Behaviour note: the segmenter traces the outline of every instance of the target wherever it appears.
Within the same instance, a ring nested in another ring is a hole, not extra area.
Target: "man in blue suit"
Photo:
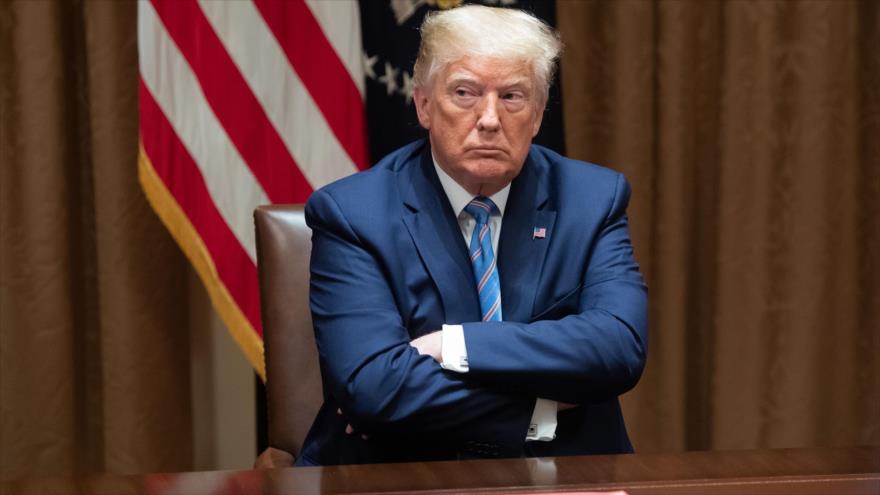
[[[625,214],[630,190],[622,174],[564,157],[530,142],[538,131],[561,44],[552,29],[523,11],[468,6],[428,15],[422,27],[422,43],[414,74],[414,98],[420,123],[430,137],[397,150],[368,171],[340,180],[314,193],[306,207],[306,219],[313,231],[310,298],[324,386],[324,402],[296,462],[303,465],[631,452],[617,396],[635,386],[644,367],[647,345],[646,289],[633,256]]]

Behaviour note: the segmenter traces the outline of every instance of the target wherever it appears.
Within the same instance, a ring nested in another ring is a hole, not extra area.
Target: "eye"
[[[520,101],[524,99],[524,95],[522,93],[518,92],[508,92],[510,93],[505,93],[502,97],[504,100],[509,101]]]
[[[478,99],[478,95],[475,89],[465,86],[459,86],[453,88],[451,92],[451,98],[454,103],[463,108],[471,107]]]

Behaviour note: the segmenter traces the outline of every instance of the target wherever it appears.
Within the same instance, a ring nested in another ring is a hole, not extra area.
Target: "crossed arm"
[[[311,198],[306,210],[307,220],[313,231],[312,267],[310,296],[318,349],[326,385],[356,431],[373,436],[384,435],[442,435],[447,439],[487,441],[512,447],[522,444],[532,410],[534,397],[500,392],[446,372],[430,356],[422,355],[410,345],[411,337],[397,309],[392,291],[378,263],[364,246],[331,196],[320,190]]]
[[[613,206],[593,251],[600,254],[589,262],[575,313],[556,321],[484,323],[465,323],[464,328],[471,369],[466,375],[442,371],[428,348],[418,349],[432,337],[412,341],[396,306],[392,292],[380,267],[330,194],[319,190],[308,204],[306,214],[313,233],[311,302],[321,363],[330,391],[356,429],[369,434],[439,434],[451,439],[487,441],[512,446],[521,444],[537,396],[574,404],[603,400],[621,393],[635,384],[643,368],[646,342],[645,290],[632,258],[625,218],[626,194]]]
[[[562,407],[603,401],[621,394],[635,386],[644,368],[647,349],[647,290],[634,259],[628,232],[626,213],[630,190],[622,175],[618,175],[616,187],[603,225],[597,236],[583,275],[581,289],[572,295],[578,299],[573,305],[574,310],[557,320],[541,320],[530,323],[509,322],[467,323],[463,325],[468,356],[470,378],[503,389],[509,389],[512,382],[521,393],[558,401]],[[441,363],[441,338],[439,332],[420,337],[411,343],[420,353],[428,355]]]

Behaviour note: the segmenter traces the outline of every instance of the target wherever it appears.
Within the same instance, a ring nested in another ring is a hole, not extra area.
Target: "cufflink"
[[[537,424],[530,424],[528,428],[528,436],[536,436],[537,434]]]

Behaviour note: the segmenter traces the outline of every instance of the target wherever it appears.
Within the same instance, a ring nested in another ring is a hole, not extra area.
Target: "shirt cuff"
[[[537,398],[526,438],[527,441],[539,441],[548,442],[554,440],[556,436],[557,420],[557,404],[555,401]]]
[[[441,352],[442,361],[440,366],[444,369],[460,373],[464,373],[469,372],[468,359],[462,325],[444,325],[442,327]]]

